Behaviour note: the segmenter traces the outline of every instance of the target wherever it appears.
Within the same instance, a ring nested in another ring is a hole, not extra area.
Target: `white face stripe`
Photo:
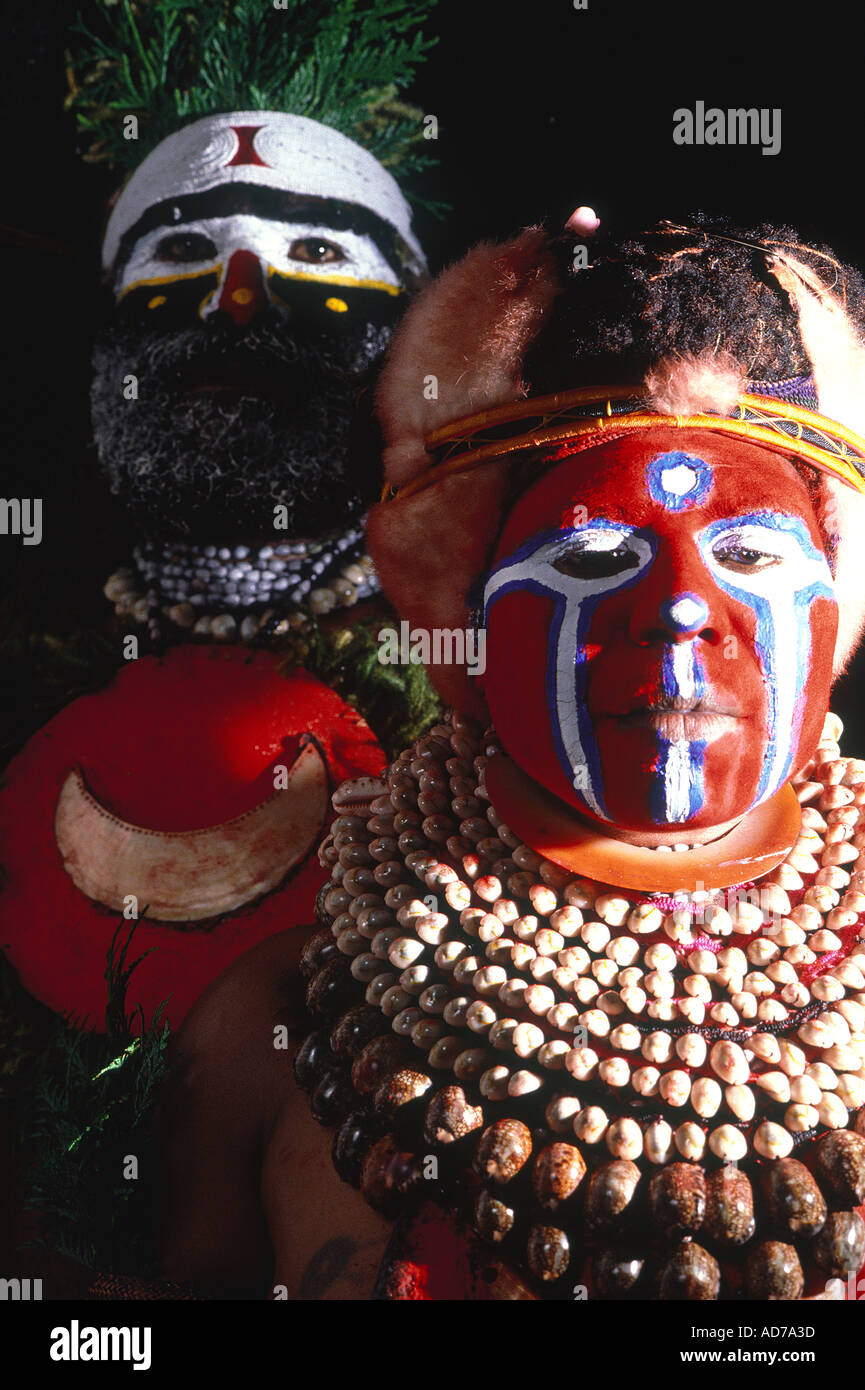
[[[498,566],[490,575],[484,590],[485,624],[495,601],[510,589],[529,589],[556,597],[556,639],[549,654],[546,689],[554,704],[551,713],[560,758],[575,790],[595,814],[606,819],[597,753],[587,718],[581,728],[582,703],[575,688],[585,657],[583,638],[596,603],[605,596],[635,582],[648,568],[655,554],[650,542],[627,527],[599,524],[572,535],[537,538]],[[637,558],[637,566],[604,578],[580,579],[556,570],[553,561],[571,546],[582,541],[586,549],[614,549],[616,541],[624,541]]]
[[[695,664],[694,645],[693,641],[673,645],[671,656],[671,669],[672,683],[675,688],[671,693],[678,698],[691,699],[695,697]]]
[[[691,818],[704,804],[703,757],[706,744],[701,740],[691,740],[685,737],[671,741],[657,734],[659,752],[658,769],[663,806],[663,815],[655,803],[656,820],[672,823],[682,822]],[[667,644],[662,657],[662,686],[665,697],[689,700],[701,697],[704,687],[703,673],[698,658],[695,639]]]
[[[103,247],[103,266],[108,270],[114,262],[123,236],[151,207],[169,199],[202,192],[233,182],[252,184],[298,194],[344,201],[368,208],[394,227],[413,253],[419,269],[425,269],[424,255],[412,231],[410,210],[396,182],[374,156],[346,136],[316,121],[282,112],[242,111],[204,117],[166,138],[142,161],[121,193],[109,219]],[[236,127],[259,127],[253,139],[254,154],[261,162],[231,162],[239,157]]]
[[[769,695],[769,744],[757,798],[758,802],[773,794],[786,781],[798,732],[795,709],[807,679],[810,650],[810,605],[816,597],[834,598],[834,584],[825,555],[815,547],[803,522],[795,517],[757,514],[747,518],[713,523],[698,539],[704,562],[720,588],[752,609],[756,616],[756,649],[764,669]],[[778,557],[781,562],[746,574],[729,570],[715,556],[722,545],[732,545]]]
[[[248,250],[259,256],[263,266],[285,273],[335,283],[400,287],[396,275],[371,239],[350,231],[334,232],[316,224],[273,221],[249,215],[235,215],[223,218],[209,218],[179,225],[176,229],[162,227],[145,234],[137,243],[118,280],[116,290],[118,297],[139,284],[203,272],[221,263],[224,279],[231,254],[237,250]],[[166,238],[195,233],[207,237],[216,246],[216,253],[209,259],[179,263],[160,259],[156,249]],[[345,260],[317,264],[298,260],[288,254],[293,241],[322,238],[336,245],[345,253]]]
[[[666,821],[672,823],[687,821],[692,814],[691,789],[698,770],[693,763],[691,742],[683,738],[672,741],[665,741],[662,755],[661,774],[663,781]]]

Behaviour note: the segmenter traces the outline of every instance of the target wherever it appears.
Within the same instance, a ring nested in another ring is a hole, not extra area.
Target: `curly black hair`
[[[798,317],[766,263],[771,254],[785,251],[810,268],[841,301],[855,321],[865,325],[865,281],[855,269],[839,262],[826,247],[804,244],[793,229],[764,224],[745,229],[698,212],[684,224],[663,221],[646,231],[624,236],[601,232],[586,246],[590,263],[585,269],[574,269],[574,236],[556,239],[562,262],[564,287],[539,337],[529,351],[523,371],[533,395],[566,389],[574,384],[576,363],[581,385],[637,382],[662,356],[726,351],[743,367],[751,381],[771,382],[810,374],[810,365],[798,331]]]

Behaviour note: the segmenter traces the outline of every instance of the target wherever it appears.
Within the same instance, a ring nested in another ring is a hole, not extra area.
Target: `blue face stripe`
[[[553,739],[558,759],[572,786],[574,781],[574,771],[571,767],[565,750],[558,710],[557,681],[558,671],[557,654],[559,650],[562,625],[567,606],[567,597],[535,578],[525,577],[503,582],[485,602],[484,613],[484,626],[488,625],[491,608],[502,598],[514,592],[530,592],[553,600],[553,612],[551,621],[544,681],[547,707],[550,713]],[[587,779],[598,797],[599,804],[603,805],[600,793],[600,767],[596,749],[594,759],[584,745],[587,757]],[[490,579],[504,568],[528,558],[546,541],[543,537],[536,543],[528,542],[503,564],[491,572]],[[578,706],[578,717],[582,733],[582,709]],[[575,670],[575,683],[578,678]],[[578,635],[578,653],[580,648]]]
[[[705,693],[706,685],[703,664],[699,661],[692,641],[680,645],[679,652],[690,652],[690,663],[693,692],[683,690],[679,676],[675,669],[676,649],[671,642],[665,647],[662,657],[661,680],[661,689],[664,696],[668,698],[684,697],[688,699],[692,693],[694,698],[701,699]]]
[[[650,767],[650,814],[656,823],[675,822],[690,818],[702,809],[705,802],[704,763],[706,741],[681,739],[674,742],[657,733],[656,738],[658,752]],[[694,640],[677,644],[669,643],[662,654],[661,689],[666,698],[701,699],[706,687],[704,668],[698,658]],[[687,793],[686,810],[682,810],[682,782],[687,778]]]

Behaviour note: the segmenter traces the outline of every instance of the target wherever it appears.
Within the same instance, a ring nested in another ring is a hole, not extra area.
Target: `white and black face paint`
[[[281,193],[297,204],[315,204],[325,215],[320,221],[335,229],[353,216],[375,240],[381,242],[410,276],[423,276],[426,268],[423,254],[411,228],[411,212],[395,180],[371,154],[339,132],[306,118],[278,112],[242,111],[204,117],[165,139],[147,156],[123,190],[109,220],[103,247],[103,264],[107,272],[128,259],[130,247],[159,225],[171,230],[176,223],[211,214],[214,192],[238,186],[260,192],[259,215],[271,215]]]
[[[270,307],[292,314],[304,308],[309,326],[321,331],[341,324],[328,322],[332,316],[359,315],[386,321],[404,292],[396,273],[370,236],[347,229],[336,230],[310,221],[271,220],[249,214],[197,218],[179,224],[173,231],[158,227],[137,240],[119,274],[116,287],[117,302],[126,314],[134,304],[141,319],[156,328],[176,319],[178,309],[205,321],[220,313],[242,326]]]
[[[107,229],[103,260],[113,268],[117,310],[96,345],[92,396],[94,429],[102,468],[146,535],[214,540],[268,536],[276,506],[287,508],[289,533],[312,537],[358,517],[375,494],[378,480],[367,458],[357,467],[347,458],[355,400],[402,310],[406,284],[426,270],[404,201],[392,177],[363,149],[320,124],[279,113],[239,112],[204,119],[168,138],[144,161],[118,200]]]

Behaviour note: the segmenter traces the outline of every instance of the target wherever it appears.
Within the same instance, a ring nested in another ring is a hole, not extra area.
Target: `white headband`
[[[312,119],[280,112],[246,111],[210,115],[185,127],[166,138],[142,161],[121,193],[109,219],[101,255],[106,271],[114,264],[123,236],[152,207],[168,199],[202,192],[235,182],[262,186],[301,195],[333,199],[358,204],[372,211],[394,228],[416,258],[418,271],[427,269],[423,253],[411,229],[411,212],[396,182],[373,155],[342,134]]]

